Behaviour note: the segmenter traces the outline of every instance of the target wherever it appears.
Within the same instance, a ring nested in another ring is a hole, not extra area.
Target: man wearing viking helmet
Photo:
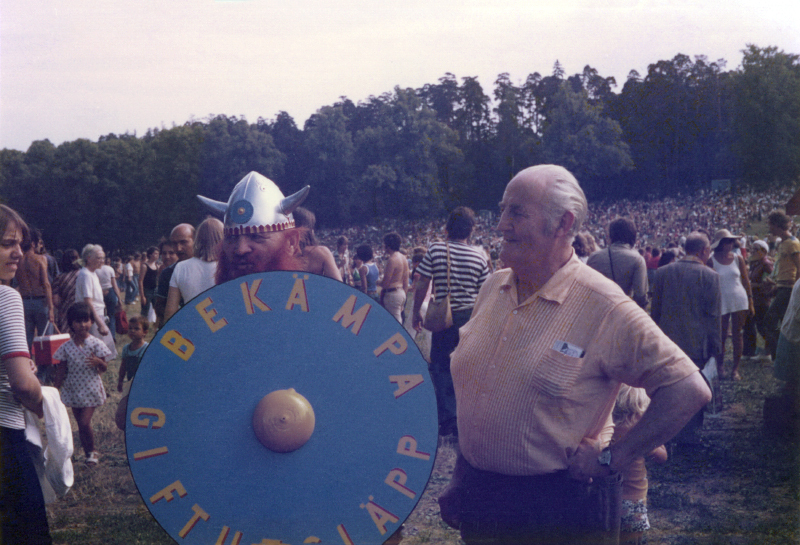
[[[216,275],[216,285],[252,273],[280,270],[303,270],[300,245],[301,229],[296,227],[292,213],[306,198],[310,190],[309,186],[286,198],[275,183],[257,172],[249,172],[234,188],[227,203],[221,202],[198,196],[201,202],[217,215],[224,216],[224,237]]]

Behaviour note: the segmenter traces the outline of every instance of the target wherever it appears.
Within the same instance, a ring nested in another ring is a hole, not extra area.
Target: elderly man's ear
[[[561,217],[558,228],[555,233],[555,237],[564,237],[568,235],[572,229],[575,221],[575,217],[573,213],[569,211],[565,211]]]

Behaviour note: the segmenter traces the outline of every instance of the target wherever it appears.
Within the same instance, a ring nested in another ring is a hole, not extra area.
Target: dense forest
[[[233,185],[251,169],[272,178],[287,195],[308,183],[313,188],[306,206],[315,211],[321,226],[376,223],[385,218],[422,218],[440,215],[457,203],[478,209],[495,208],[510,177],[525,166],[546,162],[562,164],[575,173],[591,200],[660,196],[691,192],[720,179],[757,187],[800,180],[800,56],[769,47],[746,46],[740,67],[726,72],[726,61],[681,55],[649,65],[646,76],[631,70],[619,93],[616,81],[589,66],[569,77],[557,61],[550,75],[532,74],[517,84],[505,72],[497,77],[490,96],[476,77],[460,77],[450,73],[419,89],[399,88],[355,103],[347,97],[317,110],[300,129],[287,112],[252,123],[243,118],[217,115],[139,134],[105,135],[96,142],[81,139],[55,146],[48,140],[34,141],[27,151],[0,150],[0,200],[20,211],[29,222],[43,230],[49,247],[79,246],[90,241],[112,248],[130,249],[153,243],[179,221],[196,222],[205,214],[194,196],[200,194],[225,202]]]

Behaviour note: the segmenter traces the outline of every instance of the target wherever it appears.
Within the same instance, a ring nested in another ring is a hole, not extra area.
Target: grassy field
[[[762,415],[763,400],[778,389],[770,365],[753,360],[741,365],[742,381],[721,383],[722,410],[716,415],[708,416],[701,435],[701,444],[690,450],[675,450],[666,464],[650,468],[650,509],[652,527],[647,541],[651,544],[676,545],[768,544],[779,545],[800,543],[800,469],[797,444],[783,437],[765,433]],[[149,514],[131,477],[125,452],[124,435],[114,424],[114,413],[121,395],[115,391],[119,361],[114,360],[103,378],[109,398],[105,405],[96,411],[94,421],[97,448],[102,454],[101,463],[93,469],[85,466],[74,420],[75,457],[75,485],[65,498],[48,507],[52,535],[57,545],[158,545],[175,543]],[[459,544],[458,533],[444,525],[440,519],[436,497],[448,482],[453,466],[457,444],[445,443],[440,446],[433,475],[418,505],[402,527],[402,545]],[[119,349],[129,341],[123,335],[118,342]]]

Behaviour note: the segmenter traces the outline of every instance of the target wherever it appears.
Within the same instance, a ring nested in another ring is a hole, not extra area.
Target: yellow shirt
[[[800,243],[795,237],[781,241],[777,249],[776,261],[773,273],[777,286],[792,287],[798,278],[798,272],[791,257],[794,254],[800,252]]]
[[[644,388],[651,397],[659,387],[674,384],[699,369],[618,286],[584,264],[574,255],[536,294],[518,306],[515,274],[508,268],[489,277],[481,289],[470,321],[460,329],[460,342],[451,357],[451,368],[456,394],[460,449],[467,460],[476,468],[511,475],[538,475],[567,468],[566,448],[576,448],[582,438],[600,436],[609,419],[620,382]]]

